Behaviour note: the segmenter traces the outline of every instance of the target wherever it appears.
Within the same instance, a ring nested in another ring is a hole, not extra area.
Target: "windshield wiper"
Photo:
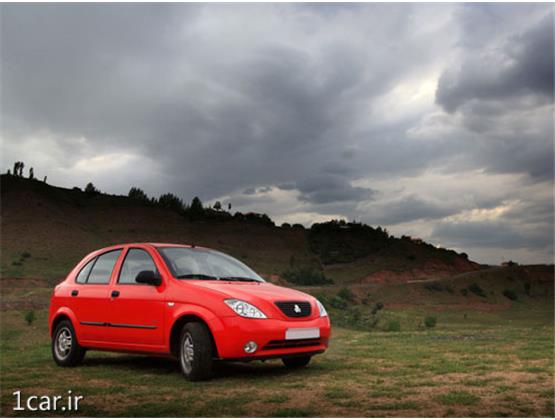
[[[184,275],[179,275],[175,277],[178,279],[190,279],[209,280],[218,280],[218,277],[213,276],[205,274],[182,274]]]
[[[219,280],[228,281],[238,281],[255,282],[259,282],[261,281],[253,278],[237,276],[222,276],[224,277],[219,277]]]

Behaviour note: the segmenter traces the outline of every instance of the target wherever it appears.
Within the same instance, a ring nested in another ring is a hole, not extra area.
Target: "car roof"
[[[191,244],[179,244],[167,243],[145,242],[137,242],[135,243],[130,243],[116,244],[96,250],[96,252],[101,251],[114,249],[128,247],[139,247],[148,246],[156,248],[163,247],[175,247],[190,248],[211,249],[204,247],[198,246]]]

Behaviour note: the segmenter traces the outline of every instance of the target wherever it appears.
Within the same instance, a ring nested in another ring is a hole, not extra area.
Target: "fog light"
[[[257,349],[258,346],[257,345],[254,341],[248,341],[244,346],[244,351],[247,353],[254,353]]]

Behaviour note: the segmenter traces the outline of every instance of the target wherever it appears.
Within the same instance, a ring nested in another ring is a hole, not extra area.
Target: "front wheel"
[[[311,359],[311,356],[297,356],[295,357],[291,357],[283,358],[282,361],[286,367],[291,368],[300,368],[304,367],[308,365]]]
[[[213,350],[211,336],[206,326],[198,322],[190,322],[185,324],[181,332],[180,341],[180,348],[179,352],[180,364],[184,376],[189,380],[194,381],[198,381],[206,379],[210,377],[212,372],[213,358]]]
[[[83,359],[87,350],[80,346],[77,340],[74,329],[70,321],[64,320],[59,323],[56,327],[52,339],[52,354],[55,361],[59,366],[69,367],[78,365]]]

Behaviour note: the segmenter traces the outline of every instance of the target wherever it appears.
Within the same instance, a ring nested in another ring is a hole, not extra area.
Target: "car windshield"
[[[175,278],[179,279],[212,280],[239,281],[250,281],[265,282],[261,277],[243,263],[223,253],[211,250],[198,248],[176,247],[160,247],[158,250]]]

